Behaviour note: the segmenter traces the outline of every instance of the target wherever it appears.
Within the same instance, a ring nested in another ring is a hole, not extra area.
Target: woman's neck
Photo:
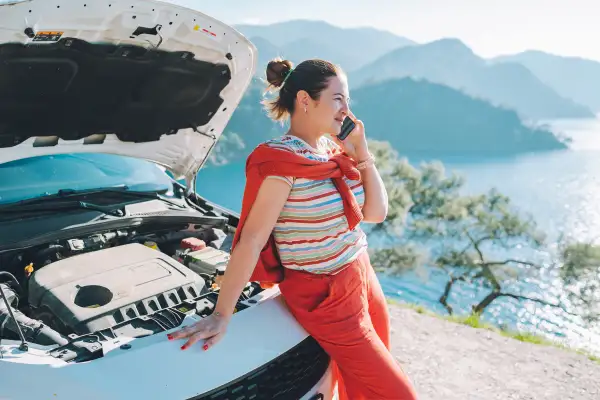
[[[317,134],[312,132],[308,129],[300,127],[300,128],[296,125],[292,123],[288,132],[288,134],[297,137],[301,139],[312,147],[316,149],[318,148],[318,144],[320,137],[321,139],[322,134]]]

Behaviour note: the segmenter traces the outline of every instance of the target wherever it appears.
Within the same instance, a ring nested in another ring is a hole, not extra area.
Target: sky
[[[254,24],[265,24],[296,19],[322,20],[341,27],[359,27],[367,26],[389,31],[421,43],[448,37],[458,38],[468,45],[475,53],[485,58],[533,49],[566,56],[576,56],[600,61],[600,1],[596,0],[301,0],[166,0],[171,2],[191,7],[231,24],[249,23]]]

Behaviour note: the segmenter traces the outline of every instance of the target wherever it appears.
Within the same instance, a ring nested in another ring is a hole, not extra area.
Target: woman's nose
[[[346,117],[349,113],[349,105],[345,102],[343,102],[341,107],[341,111]]]

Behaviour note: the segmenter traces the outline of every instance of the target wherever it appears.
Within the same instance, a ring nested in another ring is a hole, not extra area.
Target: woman
[[[274,60],[268,64],[266,75],[271,88],[279,88],[279,95],[267,104],[271,117],[278,122],[291,118],[289,132],[281,138],[270,140],[257,147],[249,157],[247,164],[247,179],[240,220],[230,260],[213,315],[175,333],[168,339],[188,339],[182,350],[204,338],[204,351],[219,341],[224,335],[240,292],[249,280],[278,283],[281,292],[292,313],[302,326],[315,338],[336,363],[340,377],[338,384],[341,398],[358,399],[413,399],[417,396],[389,350],[390,335],[389,318],[385,297],[369,261],[366,237],[358,222],[379,223],[385,219],[387,212],[387,193],[368,149],[363,123],[355,119],[348,106],[348,86],[346,76],[340,68],[324,60],[306,60],[293,69],[289,61]],[[336,138],[347,115],[356,122],[356,127],[346,139],[341,141]]]

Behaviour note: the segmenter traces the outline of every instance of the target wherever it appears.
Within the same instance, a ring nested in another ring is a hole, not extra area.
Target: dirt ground
[[[418,391],[419,398],[425,400],[442,400],[541,399],[550,400],[583,399],[600,400],[600,364],[590,360],[584,355],[553,347],[521,342],[484,329],[477,329],[424,314],[420,314],[411,309],[390,305],[392,324],[392,350]]]

